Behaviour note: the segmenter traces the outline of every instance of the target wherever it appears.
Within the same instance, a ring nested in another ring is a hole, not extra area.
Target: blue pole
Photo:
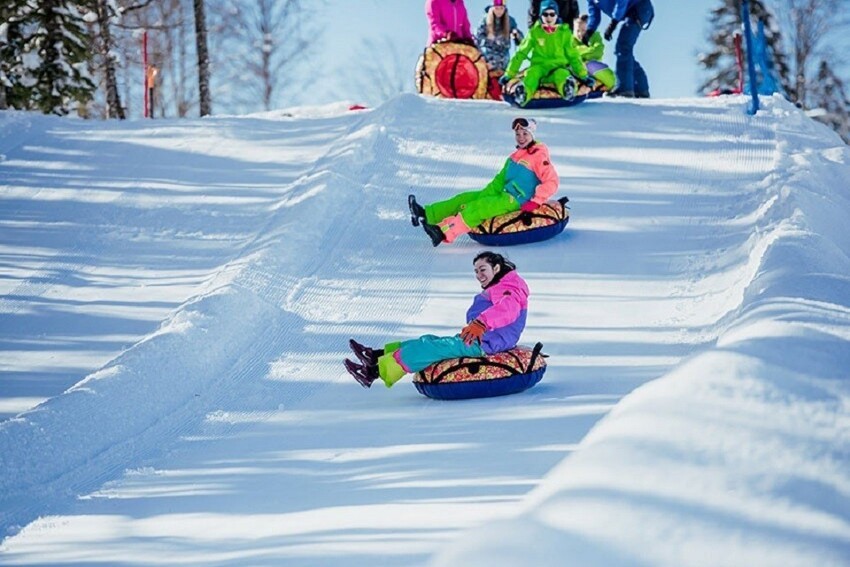
[[[748,114],[755,115],[759,109],[759,104],[757,82],[753,52],[753,42],[749,8],[749,0],[742,0],[741,12],[744,28],[746,45],[748,72],[750,84],[750,90],[752,97],[751,103],[748,108]]]

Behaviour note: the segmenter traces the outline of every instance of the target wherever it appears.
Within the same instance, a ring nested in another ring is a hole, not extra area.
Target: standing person
[[[477,30],[476,37],[477,44],[484,57],[490,70],[501,74],[506,69],[510,59],[510,44],[512,39],[517,46],[521,42],[524,36],[517,26],[515,19],[509,15],[505,0],[492,0],[492,5],[485,8],[485,14]]]
[[[578,17],[580,12],[578,2],[578,0],[557,0],[558,10],[561,22],[572,28],[574,19]],[[528,12],[528,27],[530,28],[539,20],[541,0],[531,0]]]
[[[474,44],[474,40],[471,33],[471,27],[463,0],[426,0],[425,9],[430,27],[429,45],[442,40],[453,41]]]
[[[654,10],[651,0],[588,0],[588,9],[589,19],[583,42],[587,45],[601,22],[601,12],[612,18],[603,35],[606,41],[610,41],[619,23],[624,22],[618,35],[615,47],[617,86],[610,94],[614,96],[645,98],[650,96],[647,74],[634,56],[634,46],[642,30],[648,29],[654,17]]]
[[[369,388],[379,377],[389,388],[408,373],[414,373],[442,360],[461,357],[479,357],[511,349],[516,346],[526,323],[529,292],[528,286],[516,271],[516,266],[500,254],[486,251],[477,255],[473,261],[474,274],[483,291],[475,295],[466,314],[466,325],[457,335],[446,337],[425,335],[416,339],[386,344],[383,349],[372,349],[351,338],[349,345],[360,363],[356,363],[348,359],[344,361],[345,368],[362,386]]]
[[[487,219],[519,210],[532,211],[547,201],[558,189],[559,177],[551,161],[548,148],[542,143],[535,141],[536,121],[522,117],[513,120],[511,126],[515,135],[516,149],[506,160],[501,170],[486,187],[480,190],[461,193],[450,199],[422,207],[412,194],[408,199],[415,226],[421,223],[435,247],[444,242],[451,243],[459,236],[467,233]]]
[[[553,83],[561,97],[565,97],[565,85],[570,76],[569,66],[578,79],[592,88],[593,79],[588,77],[588,72],[579,54],[573,45],[572,33],[569,27],[557,23],[559,17],[555,0],[541,0],[540,21],[534,24],[514,55],[500,81],[504,85],[517,74],[525,61],[529,59],[529,65],[522,80],[522,84],[517,86],[514,95],[518,103],[523,106],[532,100],[541,82]]]

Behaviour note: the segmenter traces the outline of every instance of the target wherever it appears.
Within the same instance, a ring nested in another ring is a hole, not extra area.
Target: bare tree
[[[137,4],[138,8],[130,13],[127,8],[120,28],[123,34],[119,43],[123,54],[125,75],[140,77],[134,84],[140,84],[142,61],[140,32],[145,29],[148,33],[148,63],[157,69],[155,96],[152,112],[160,116],[188,116],[198,103],[196,96],[197,92],[193,44],[195,38],[191,0],[146,0]],[[131,89],[141,98],[144,94],[136,87]]]
[[[800,104],[808,108],[810,85],[816,81],[820,61],[830,61],[834,64],[841,62],[838,52],[832,48],[838,38],[846,33],[848,28],[847,0],[774,0],[780,19],[784,25],[784,34],[793,65],[792,73],[793,77],[792,97]]]
[[[415,48],[408,53],[402,52],[389,36],[384,36],[378,39],[366,38],[359,47],[354,51],[341,75],[346,77],[352,95],[361,97],[372,105],[385,101],[402,92],[412,92],[414,88],[414,65],[417,55]]]
[[[198,64],[198,78],[200,106],[200,116],[208,116],[211,112],[211,104],[209,82],[209,54],[207,44],[207,34],[206,21],[204,7],[204,0],[193,0],[196,45],[196,49]]]
[[[320,30],[312,23],[315,19],[307,18],[307,9],[314,11],[325,0],[219,0],[216,22],[211,27],[211,34],[215,35],[215,67],[222,70],[219,88],[240,110],[270,109],[281,103],[284,96],[305,85],[305,80],[298,78],[298,71],[307,68],[314,50],[308,49],[310,43],[319,41]]]

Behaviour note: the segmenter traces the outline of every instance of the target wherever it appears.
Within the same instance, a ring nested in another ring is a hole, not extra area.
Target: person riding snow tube
[[[502,255],[487,251],[479,254],[473,260],[474,273],[483,291],[475,295],[466,315],[466,325],[459,334],[448,336],[425,335],[415,339],[388,343],[381,349],[372,349],[351,338],[349,345],[360,364],[348,359],[344,361],[345,369],[363,386],[369,388],[376,379],[381,379],[387,387],[391,387],[408,373],[415,373],[443,360],[464,357],[480,358],[514,348],[517,344],[526,322],[529,292],[528,286],[516,271],[516,266]]]

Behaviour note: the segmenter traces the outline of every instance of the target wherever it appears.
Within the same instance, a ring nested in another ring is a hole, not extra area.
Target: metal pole
[[[143,72],[144,78],[143,87],[144,109],[144,118],[148,118],[150,109],[149,106],[149,96],[148,73],[148,55],[147,42],[148,38],[147,34],[147,30],[144,30],[142,35],[143,51]]]

